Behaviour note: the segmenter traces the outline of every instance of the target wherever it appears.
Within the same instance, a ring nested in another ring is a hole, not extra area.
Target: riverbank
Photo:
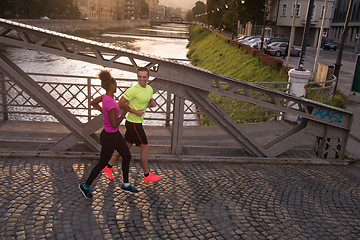
[[[12,20],[19,22],[30,25],[50,30],[60,32],[71,32],[83,30],[102,30],[110,28],[130,28],[128,29],[135,28],[141,26],[150,26],[150,20],[135,20],[131,21],[127,20],[70,20],[66,19],[56,20],[48,20],[20,19],[18,20]]]
[[[198,25],[191,26],[189,31],[190,39],[188,56],[191,60],[193,65],[200,67],[235,78],[244,80],[250,82],[287,82],[287,75],[280,71],[278,71],[262,64],[255,58],[241,49],[227,44],[222,36]]]

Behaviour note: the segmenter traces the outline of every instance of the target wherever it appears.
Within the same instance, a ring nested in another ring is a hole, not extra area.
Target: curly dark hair
[[[107,91],[108,91],[111,84],[115,83],[115,79],[113,78],[108,70],[101,70],[99,74],[98,75],[99,79],[100,77],[101,83],[101,87],[105,89]]]

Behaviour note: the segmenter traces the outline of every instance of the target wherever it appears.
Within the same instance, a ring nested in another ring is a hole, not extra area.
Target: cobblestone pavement
[[[109,180],[103,173],[93,184],[94,196],[92,200],[85,199],[78,188],[78,184],[86,179],[96,161],[84,160],[25,158],[1,158],[0,163],[0,239],[252,239],[360,239],[360,168],[357,164],[344,167],[334,166],[276,165],[201,163],[169,163],[151,162],[150,167],[163,177],[158,183],[144,184],[141,177],[141,169],[138,162],[131,162],[131,181],[141,192],[136,196],[120,192],[120,162],[115,168],[116,180]]]

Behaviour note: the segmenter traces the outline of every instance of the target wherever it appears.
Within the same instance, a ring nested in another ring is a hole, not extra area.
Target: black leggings
[[[86,185],[90,186],[95,179],[108,163],[115,149],[116,149],[122,158],[122,164],[123,182],[128,184],[129,180],[128,178],[129,172],[129,164],[131,159],[131,155],[127,145],[123,137],[119,131],[113,133],[109,133],[103,130],[100,135],[100,141],[102,147],[100,155],[100,159],[99,161],[92,170],[86,182]]]

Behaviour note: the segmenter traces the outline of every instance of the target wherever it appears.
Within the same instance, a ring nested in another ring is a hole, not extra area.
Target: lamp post
[[[305,71],[303,65],[307,42],[310,29],[311,20],[312,16],[312,12],[313,8],[314,0],[309,0],[309,2],[307,16],[305,28],[302,41],[301,55],[300,56],[298,68],[295,70],[301,71]]]
[[[260,49],[262,50],[263,48],[264,40],[265,26],[267,11],[268,0],[266,0],[265,6],[264,9],[263,21],[262,32],[261,41],[261,45]]]
[[[16,18],[19,18],[18,11],[18,7],[17,0],[15,0],[16,16]]]
[[[293,11],[292,24],[290,36],[289,43],[287,47],[288,47],[288,51],[286,59],[286,64],[284,65],[288,66],[288,63],[291,51],[291,46],[292,46],[295,33],[295,22],[296,14],[297,10],[298,0],[295,0],[294,8]]]
[[[341,63],[343,51],[344,46],[348,31],[348,25],[351,8],[352,4],[352,0],[349,0],[348,8],[346,17],[343,30],[342,32],[340,45],[339,47],[339,51],[337,57],[336,64],[335,62],[334,74],[336,77],[336,84],[335,82],[334,92],[335,92],[337,88],[338,80],[340,69],[342,65]]]

